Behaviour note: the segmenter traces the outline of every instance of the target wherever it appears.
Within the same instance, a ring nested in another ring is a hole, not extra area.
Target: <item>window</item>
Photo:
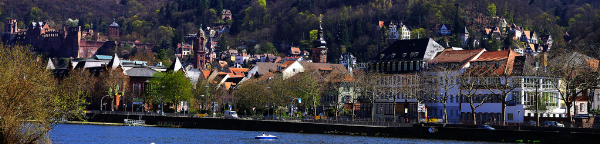
[[[380,59],[383,59],[385,55],[386,54],[381,54],[380,57]]]
[[[393,62],[392,65],[392,71],[396,71],[397,70],[396,67],[396,62]]]
[[[539,82],[539,79],[537,78],[524,78],[524,87],[529,88],[536,88],[534,87],[538,86]]]
[[[404,62],[404,71],[408,70],[407,69],[407,62]]]
[[[579,106],[580,112],[584,112],[585,108],[586,110],[585,103],[580,103],[580,108]]]
[[[397,65],[398,65],[397,68],[398,66],[398,71],[402,71],[401,66],[402,66],[402,62],[398,62]]]
[[[392,53],[391,56],[391,58],[394,58],[396,54],[397,53]]]
[[[512,113],[507,113],[507,120],[514,120],[514,114]]]
[[[542,96],[543,100],[547,107],[548,106],[558,106],[559,99],[558,94],[558,93],[547,92],[543,92]]]
[[[412,72],[413,68],[413,61],[411,61],[410,64],[410,69]]]
[[[420,68],[420,62],[418,60],[416,63],[416,70],[419,70]]]
[[[524,94],[523,99],[524,105],[532,105],[534,104],[535,92],[525,92],[525,96]]]
[[[402,58],[405,58],[407,54],[408,53],[403,53]]]
[[[392,71],[390,70],[391,66],[391,63],[389,61],[387,64],[387,71]]]

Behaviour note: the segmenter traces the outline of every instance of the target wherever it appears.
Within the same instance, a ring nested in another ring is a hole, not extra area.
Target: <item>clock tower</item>
[[[313,42],[312,55],[312,59],[313,63],[327,63],[327,53],[326,42],[323,38],[323,30],[321,24],[322,18],[322,14],[320,17],[320,24],[318,34],[318,38]]]

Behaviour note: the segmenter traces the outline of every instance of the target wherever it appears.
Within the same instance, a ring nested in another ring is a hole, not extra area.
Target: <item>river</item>
[[[443,140],[416,139],[410,138],[393,138],[343,135],[294,133],[282,132],[249,131],[229,130],[201,129],[179,128],[152,127],[132,126],[115,126],[93,125],[65,124],[58,124],[54,129],[49,132],[50,139],[54,143],[134,143],[148,144],[153,143],[159,144],[166,143],[253,143],[420,143],[418,144],[427,143],[481,143],[483,142],[467,141]],[[262,135],[262,132],[280,137],[276,140],[258,140],[253,137],[257,135]]]

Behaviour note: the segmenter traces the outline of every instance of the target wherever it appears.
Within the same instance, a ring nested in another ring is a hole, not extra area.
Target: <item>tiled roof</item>
[[[509,58],[509,55],[517,55],[516,53],[511,50],[505,50],[501,51],[487,51],[483,53],[475,60],[472,61],[492,61],[505,59]]]
[[[430,63],[447,63],[462,62],[469,59],[485,50],[486,49],[476,49],[472,50],[467,50],[449,51],[445,51],[433,59],[428,62]]]
[[[491,28],[485,28],[484,31],[485,29],[485,34],[487,35],[491,34],[489,33],[493,31],[492,30]]]
[[[151,68],[147,67],[135,67],[126,71],[126,74],[130,77],[152,77],[154,73],[158,72],[157,71]]]
[[[523,31],[523,34],[528,38],[526,39],[531,39],[530,32],[531,31]]]
[[[482,62],[482,63],[475,65],[470,69],[465,72],[465,74],[489,76],[502,75],[507,74],[511,74],[513,70],[514,61],[516,56],[519,56],[514,51],[510,50],[506,50],[502,51],[491,51],[493,52],[488,51],[483,53],[478,59],[472,62]],[[502,63],[497,63],[502,60],[507,60]]]
[[[287,67],[295,62],[296,61],[287,61],[282,64],[280,65],[283,67]]]
[[[237,77],[239,76],[244,77],[244,73],[247,72],[248,72],[249,69],[247,68],[229,68],[229,70],[232,74],[233,72],[233,75]]]
[[[425,60],[423,59],[429,60],[435,56],[439,52],[444,50],[442,46],[438,44],[433,40],[429,38],[423,39],[399,40],[393,43],[383,51],[374,56],[369,59],[370,62],[391,61],[398,61],[419,60]]]
[[[206,79],[207,77],[208,79],[209,74],[210,76],[211,71],[207,70],[202,70],[203,77]]]
[[[323,70],[329,70],[327,71],[334,70],[338,70],[342,72],[343,73],[348,73],[347,69],[341,64],[321,63],[317,63],[307,62],[300,61],[300,64],[306,69]]]
[[[292,55],[293,53],[294,55],[299,54],[301,53],[300,49],[297,47],[291,47],[291,51],[290,49]]]
[[[257,70],[258,75],[264,75],[269,72],[275,72],[277,70],[277,66],[280,65],[276,63],[262,62],[258,62],[254,65],[257,66],[258,66],[258,72]]]

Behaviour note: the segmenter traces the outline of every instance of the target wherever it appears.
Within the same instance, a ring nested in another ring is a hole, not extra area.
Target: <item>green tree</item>
[[[150,93],[149,98],[156,102],[158,102],[162,104],[161,110],[164,110],[164,102],[169,102],[173,104],[179,104],[180,101],[189,101],[192,97],[192,85],[183,72],[179,71],[173,72],[175,71],[168,71],[166,72],[158,72],[154,74],[149,83],[150,87],[149,93]]]
[[[275,49],[274,45],[272,43],[268,42],[261,45],[261,52],[268,53],[276,53],[277,51]]]
[[[0,143],[29,143],[46,142],[47,134],[57,123],[56,118],[69,118],[75,115],[81,115],[80,111],[85,104],[85,100],[81,99],[86,91],[83,87],[90,85],[80,83],[72,84],[72,80],[64,80],[63,86],[70,85],[67,87],[60,87],[57,80],[53,76],[53,71],[46,67],[47,61],[39,60],[32,48],[18,45],[14,46],[6,46],[0,44],[0,61],[6,62],[0,66],[0,100],[0,139]]]
[[[316,107],[321,104],[320,103],[321,91],[322,87],[323,87],[321,82],[316,75],[321,75],[315,70],[306,69],[305,72],[301,73],[300,79],[298,79],[296,85],[294,86],[297,90],[294,90],[294,96],[298,98],[300,98],[309,102],[304,104],[307,107],[312,107],[313,109],[313,115],[317,115],[316,112]]]
[[[496,4],[492,3],[488,5],[487,10],[487,14],[489,17],[493,17],[497,15],[496,14],[497,10],[495,5]]]

